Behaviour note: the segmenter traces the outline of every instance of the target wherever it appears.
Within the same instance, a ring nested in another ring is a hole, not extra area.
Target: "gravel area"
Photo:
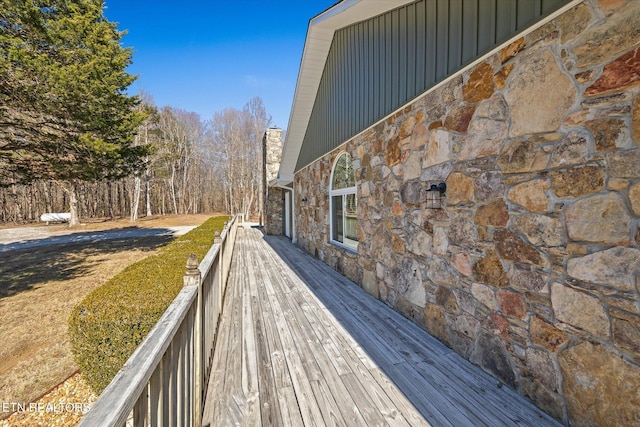
[[[80,373],[76,373],[61,384],[39,399],[31,403],[15,402],[5,402],[0,415],[4,415],[8,412],[14,412],[10,417],[1,421],[1,427],[66,427],[77,426],[83,415],[90,407],[97,397],[90,389]]]

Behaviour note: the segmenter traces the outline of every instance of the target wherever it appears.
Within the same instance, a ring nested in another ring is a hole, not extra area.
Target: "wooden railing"
[[[220,234],[216,233],[213,245],[199,265],[194,254],[188,259],[183,288],[155,326],[85,415],[80,423],[81,427],[96,426],[200,426],[204,399],[209,378],[218,325],[238,226],[243,220],[241,216],[235,216]]]

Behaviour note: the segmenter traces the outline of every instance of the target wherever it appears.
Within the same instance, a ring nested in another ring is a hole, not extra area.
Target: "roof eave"
[[[343,0],[310,20],[295,91],[285,139],[283,146],[283,154],[278,176],[293,176],[315,100],[333,38],[336,31],[347,26],[360,22],[415,1],[416,0]]]

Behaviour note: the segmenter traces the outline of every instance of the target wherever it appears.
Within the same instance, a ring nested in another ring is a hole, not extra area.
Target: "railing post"
[[[202,331],[203,303],[202,280],[201,274],[198,268],[199,263],[195,254],[190,254],[186,266],[186,272],[183,279],[184,286],[198,286],[198,291],[195,318],[194,375],[193,393],[194,403],[194,412],[192,416],[194,426],[199,427],[201,426],[203,402],[202,403],[203,391],[203,379],[204,375],[203,368],[203,335]]]
[[[195,254],[190,254],[187,261],[186,268],[186,272],[183,280],[184,286],[201,286],[201,274],[198,268],[199,263]]]

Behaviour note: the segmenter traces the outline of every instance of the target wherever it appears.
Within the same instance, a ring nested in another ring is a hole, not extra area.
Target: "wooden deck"
[[[510,426],[519,425],[542,426],[559,424],[526,400],[464,359],[381,302],[372,298],[356,285],[282,238],[262,235],[258,229],[239,230],[213,368],[204,410],[203,426],[402,426]]]

